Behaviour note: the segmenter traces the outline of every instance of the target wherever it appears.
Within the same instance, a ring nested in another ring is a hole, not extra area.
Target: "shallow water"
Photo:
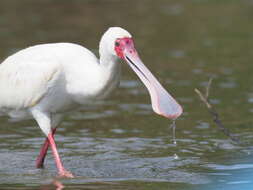
[[[123,75],[120,87],[109,99],[91,107],[84,107],[67,115],[55,136],[65,167],[76,175],[76,179],[56,179],[56,170],[52,156],[48,155],[44,169],[35,169],[35,161],[44,138],[43,134],[33,121],[27,121],[16,123],[9,122],[7,118],[1,118],[0,137],[0,189],[54,189],[61,184],[68,189],[204,189],[252,189],[253,158],[252,153],[253,98],[252,77],[253,66],[252,62],[253,36],[252,14],[253,2],[249,0],[239,1],[184,0],[179,2],[172,0],[101,1],[95,0],[63,0],[59,1],[39,0],[10,1],[4,0],[0,2],[0,54],[1,60],[22,48],[40,43],[59,42],[72,42],[82,44],[96,53],[100,36],[110,26],[122,26],[133,34],[137,48],[144,62],[168,90],[184,106],[184,115],[177,120],[176,136],[177,144],[173,143],[172,131],[169,127],[170,121],[154,114],[151,109],[149,96],[143,85],[122,61]],[[203,91],[210,77],[214,78],[210,91],[210,102],[215,106],[223,123],[236,137],[240,138],[240,143],[233,142],[218,130],[206,108],[194,91],[195,87]]]

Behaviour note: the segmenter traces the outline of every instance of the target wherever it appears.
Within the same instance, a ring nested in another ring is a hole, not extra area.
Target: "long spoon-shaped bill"
[[[161,115],[170,119],[175,119],[181,115],[182,113],[182,108],[176,101],[162,86],[149,70],[142,62],[138,55],[137,51],[134,48],[126,47],[124,51],[124,57],[128,64],[135,72],[147,88],[151,97],[152,107],[154,111],[155,112],[160,115]]]

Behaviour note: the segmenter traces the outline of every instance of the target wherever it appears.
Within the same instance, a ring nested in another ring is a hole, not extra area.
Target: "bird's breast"
[[[75,74],[74,74],[67,79],[68,82],[67,86],[67,90],[75,102],[76,102],[80,104],[89,104],[93,101],[100,100],[105,98],[118,86],[120,79],[120,68],[121,67],[117,66],[113,68],[104,68],[99,65],[96,66],[92,65],[89,67],[87,67],[82,70],[75,71]]]

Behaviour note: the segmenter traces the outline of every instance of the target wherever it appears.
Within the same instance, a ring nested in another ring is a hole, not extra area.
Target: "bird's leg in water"
[[[46,157],[49,145],[49,143],[48,138],[46,138],[44,143],[41,148],[39,156],[37,158],[36,163],[36,167],[39,168],[43,168],[44,164],[45,157]],[[52,129],[52,135],[54,139],[54,135],[56,131],[56,128]]]
[[[74,177],[73,174],[66,170],[63,166],[62,162],[58,153],[56,145],[54,140],[53,133],[54,132],[50,132],[48,135],[48,140],[54,157],[56,165],[58,169],[58,173],[60,177],[72,178]]]

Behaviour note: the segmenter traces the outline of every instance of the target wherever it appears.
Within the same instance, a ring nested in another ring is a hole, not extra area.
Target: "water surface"
[[[169,0],[104,1],[92,0],[55,1],[43,0],[34,1],[2,0],[0,4],[0,54],[1,60],[19,50],[35,44],[57,42],[70,42],[82,44],[97,54],[98,43],[103,32],[110,26],[122,26],[132,33],[138,50],[144,62],[153,72],[165,87],[184,106],[184,115],[178,119],[176,132],[177,144],[173,144],[172,131],[169,127],[170,121],[153,113],[150,104],[150,99],[147,91],[135,75],[122,62],[123,72],[120,88],[107,100],[90,107],[84,107],[67,115],[57,133],[56,139],[65,167],[77,175],[75,179],[55,180],[56,170],[51,153],[47,157],[46,166],[43,170],[35,168],[35,161],[44,138],[43,134],[33,121],[25,121],[17,123],[10,123],[7,118],[1,118],[0,137],[0,189],[55,189],[56,184],[62,183],[68,189],[204,189],[251,189],[253,185],[252,177],[253,169],[252,151],[253,99],[252,76],[253,66],[252,62],[253,36],[252,14],[253,1],[237,1],[185,0],[181,1]],[[241,140],[240,144],[233,142],[218,130],[207,110],[194,91],[195,87],[203,91],[210,77],[214,78],[210,93],[210,101],[216,108],[225,126]]]

